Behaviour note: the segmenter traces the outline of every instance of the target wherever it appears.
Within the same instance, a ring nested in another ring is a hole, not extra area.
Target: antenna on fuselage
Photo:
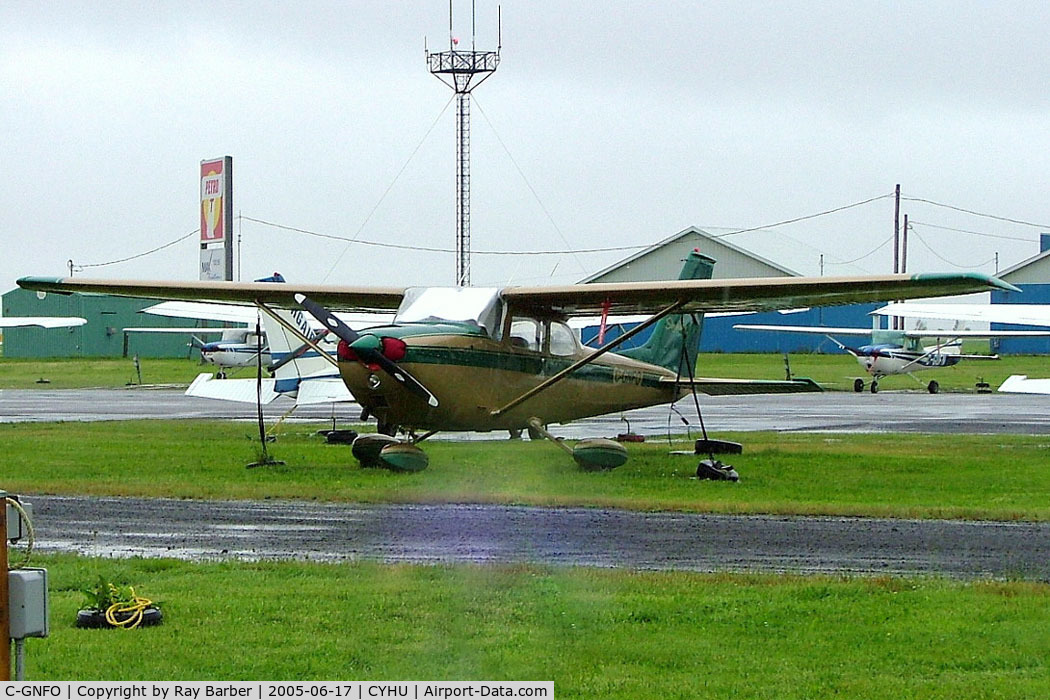
[[[498,5],[498,46],[496,51],[476,51],[476,23],[475,4],[473,0],[471,20],[472,28],[471,47],[469,51],[456,49],[460,40],[454,35],[453,22],[453,1],[449,0],[449,51],[433,53],[425,50],[430,72],[455,91],[457,102],[456,138],[457,142],[456,171],[457,190],[456,211],[456,286],[470,286],[470,92],[496,71],[500,60],[501,44],[501,9]]]

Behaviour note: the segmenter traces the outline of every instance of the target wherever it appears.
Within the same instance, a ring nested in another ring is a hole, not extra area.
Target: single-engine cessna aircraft
[[[998,323],[1050,327],[1050,305],[1030,304],[946,304],[924,303],[893,303],[875,310],[872,314],[882,316],[903,316],[926,319]],[[1030,378],[1026,375],[1011,375],[998,388],[999,392],[1010,393],[1050,394],[1050,379]],[[1028,333],[1032,335],[1050,335],[1050,331],[1045,330]],[[1008,331],[997,331],[996,335],[1014,335]]]
[[[890,276],[710,280],[714,260],[695,251],[687,258],[680,281],[586,284],[545,287],[457,288],[350,287],[260,283],[127,281],[29,277],[18,280],[22,288],[54,292],[81,292],[253,304],[264,310],[276,307],[305,309],[340,339],[336,361],[344,383],[366,411],[377,418],[381,433],[408,435],[408,442],[353,445],[360,459],[411,469],[423,469],[427,460],[416,444],[438,431],[534,430],[549,437],[545,425],[674,401],[693,390],[712,395],[820,390],[813,382],[713,379],[693,377],[703,312],[711,311],[748,311],[961,294],[996,288],[1015,290],[1014,286],[978,273],[894,275]],[[576,315],[631,314],[652,313],[648,320],[597,350],[582,349],[565,320]],[[627,460],[621,444],[599,439],[581,441],[572,449],[555,441],[583,465],[613,467]],[[330,309],[371,312],[396,311],[393,323],[359,332],[351,330]],[[609,351],[648,327],[654,330],[645,345],[615,354]]]
[[[965,330],[901,330],[823,327],[819,326],[795,326],[738,324],[733,327],[740,330],[788,332],[825,335],[842,350],[850,354],[871,377],[870,393],[877,393],[879,381],[884,377],[904,374],[922,383],[913,373],[920,371],[954,366],[964,359],[975,360],[997,360],[998,355],[961,354],[962,339],[982,339],[1012,336],[1038,336],[1050,333],[1035,331],[1002,331],[996,332]],[[872,343],[851,348],[837,340],[832,335],[871,336]],[[925,385],[930,394],[938,393],[940,386],[936,380],[931,380]],[[855,392],[863,392],[865,385],[864,378],[855,378],[853,387]],[[923,345],[922,340],[935,339],[934,345]]]

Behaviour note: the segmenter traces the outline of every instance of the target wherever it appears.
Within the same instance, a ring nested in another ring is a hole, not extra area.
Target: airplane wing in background
[[[251,326],[256,322],[258,311],[254,306],[203,302],[167,301],[142,309],[141,313],[170,317],[244,324]],[[356,329],[389,323],[393,319],[391,314],[371,313],[355,313],[346,312],[336,314],[343,322]],[[307,320],[314,329],[321,329],[322,325],[310,316]]]
[[[891,303],[872,312],[874,315],[944,320],[1016,324],[1018,325],[1050,326],[1050,305],[1024,304],[957,304],[915,303]]]
[[[854,328],[843,328],[816,326],[798,326],[776,325],[748,324],[734,324],[733,329],[778,332],[788,332],[809,334],[871,336],[872,329]]]
[[[86,319],[78,317],[0,317],[0,329],[4,328],[27,327],[39,327],[47,329],[69,327],[75,327],[83,325],[87,323]]]

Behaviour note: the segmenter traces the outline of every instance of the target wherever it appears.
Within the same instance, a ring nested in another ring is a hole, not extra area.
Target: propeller
[[[431,392],[410,374],[384,355],[380,349],[383,345],[366,342],[358,343],[365,337],[353,330],[326,308],[301,294],[296,294],[294,298],[296,302],[339,338],[347,343],[364,363],[376,365],[406,389],[411,392],[427,400],[428,406],[438,407],[438,400]]]

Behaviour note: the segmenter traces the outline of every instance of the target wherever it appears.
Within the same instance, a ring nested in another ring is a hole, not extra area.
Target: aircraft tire
[[[870,392],[875,395],[878,391],[878,382],[873,380],[871,383],[870,388]]]
[[[857,378],[854,382],[853,386],[854,392],[859,393],[863,392],[864,388],[864,383],[863,379]]]
[[[931,394],[935,394],[939,393],[939,383],[935,380],[931,380],[928,385],[928,392]]]

